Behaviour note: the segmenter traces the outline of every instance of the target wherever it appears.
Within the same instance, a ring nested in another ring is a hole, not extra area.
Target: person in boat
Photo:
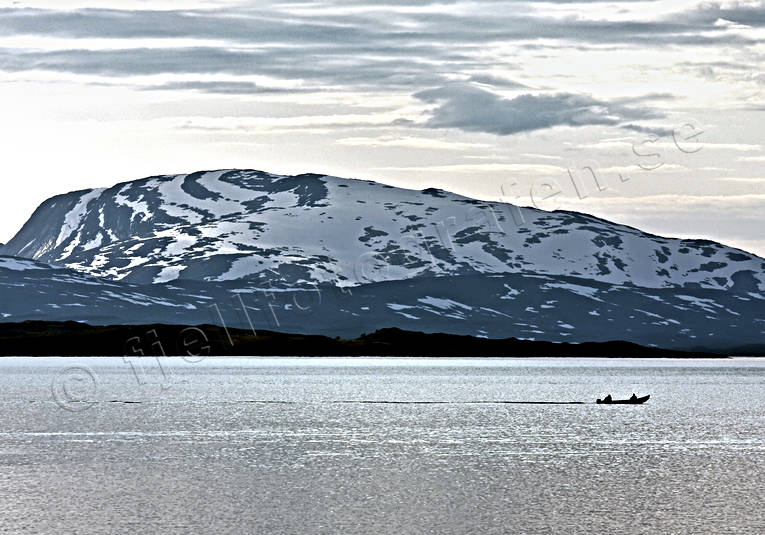
[[[637,401],[638,398],[637,397],[635,393],[633,393],[631,397],[628,399],[632,402]]]
[[[603,400],[603,402],[608,403],[612,401],[612,397],[609,393]]]

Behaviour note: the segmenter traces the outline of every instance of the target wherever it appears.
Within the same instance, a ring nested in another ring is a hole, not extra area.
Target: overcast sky
[[[605,2],[411,1],[407,0],[242,2],[224,1],[26,1],[0,2],[0,104],[3,189],[0,198],[0,242],[10,239],[41,201],[55,194],[154,175],[238,167],[285,173],[311,172],[370,179],[411,188],[438,187],[481,198],[588,212],[663,235],[709,238],[765,255],[765,2]],[[598,185],[586,169],[597,169]]]

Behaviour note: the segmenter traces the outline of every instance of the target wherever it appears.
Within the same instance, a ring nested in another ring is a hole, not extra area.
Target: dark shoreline
[[[685,351],[644,346],[623,341],[568,343],[506,339],[490,339],[448,334],[431,334],[393,329],[383,329],[351,339],[330,338],[325,336],[293,334],[262,330],[252,331],[208,325],[190,326],[161,324],[96,326],[74,322],[50,322],[29,321],[20,323],[0,323],[0,356],[184,356],[188,357],[217,356],[367,356],[436,357],[502,357],[523,358],[558,357],[581,358],[725,358],[732,355],[765,356],[765,348],[735,348],[731,351]]]

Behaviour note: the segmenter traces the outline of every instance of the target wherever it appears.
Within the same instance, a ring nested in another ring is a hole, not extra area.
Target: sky
[[[473,197],[531,206],[586,212],[661,235],[712,239],[765,256],[765,2],[553,1],[452,0],[276,1],[21,0],[0,2],[0,151],[3,176],[0,200],[0,243],[9,240],[44,199],[57,194],[156,175],[228,168],[249,168],[287,174],[309,172],[372,180],[413,189],[437,187]]]

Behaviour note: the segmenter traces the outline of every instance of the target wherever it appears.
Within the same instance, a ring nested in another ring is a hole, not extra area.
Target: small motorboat
[[[650,397],[650,395],[640,397],[636,397],[634,394],[631,398],[622,400],[617,400],[611,399],[610,394],[603,399],[597,399],[596,402],[598,404],[641,404],[646,402]]]

